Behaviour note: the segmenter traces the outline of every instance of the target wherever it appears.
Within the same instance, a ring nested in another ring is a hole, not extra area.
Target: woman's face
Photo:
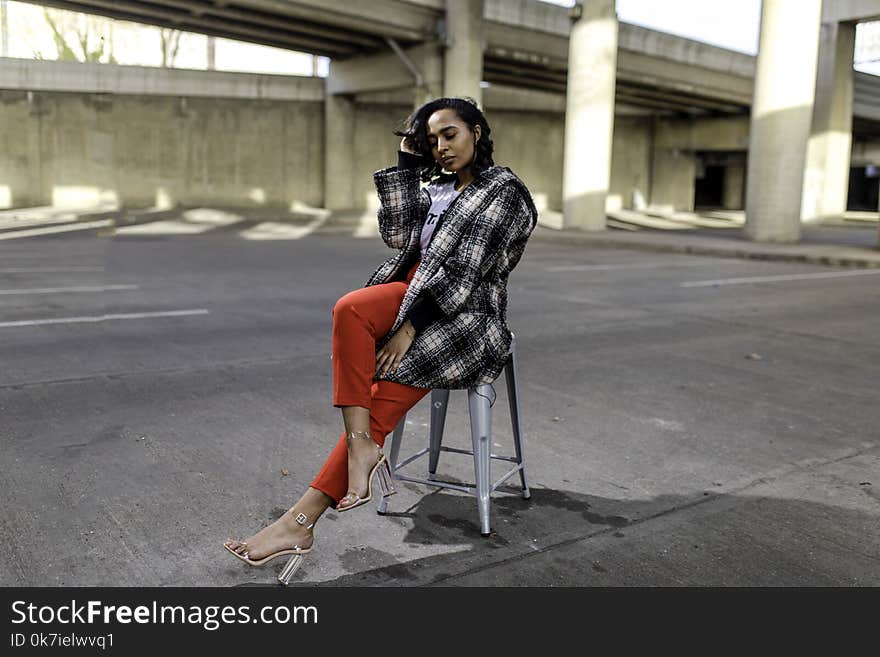
[[[427,140],[432,149],[432,155],[446,171],[457,172],[470,166],[474,159],[475,147],[475,140],[480,136],[480,125],[475,126],[473,133],[469,125],[460,118],[455,110],[449,108],[445,108],[432,113],[427,122]]]

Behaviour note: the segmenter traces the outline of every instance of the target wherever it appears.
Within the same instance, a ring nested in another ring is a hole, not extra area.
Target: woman
[[[433,388],[463,388],[494,381],[503,368],[512,336],[506,324],[507,278],[521,256],[538,217],[528,189],[508,168],[494,166],[490,126],[471,98],[440,98],[421,106],[407,120],[400,144],[397,166],[375,172],[374,180],[380,201],[378,216],[381,239],[398,252],[379,266],[363,287],[339,298],[333,310],[332,357],[334,380],[334,406],[341,408],[345,431],[306,493],[280,519],[244,541],[229,539],[224,545],[228,551],[251,565],[259,566],[279,556],[292,556],[279,578],[286,583],[312,547],[314,524],[330,505],[343,512],[367,503],[373,496],[373,475],[377,473],[382,495],[395,492],[381,447],[402,416]]]

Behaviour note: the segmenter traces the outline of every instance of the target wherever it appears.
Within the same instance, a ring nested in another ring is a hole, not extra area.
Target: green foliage
[[[68,61],[104,63],[118,63],[112,51],[112,45],[102,35],[98,37],[98,44],[94,47],[90,47],[90,43],[93,32],[93,25],[88,21],[77,21],[72,24],[50,10],[46,8],[44,14],[47,23],[52,31],[58,54],[58,60]],[[42,58],[41,53],[34,53],[38,59]],[[67,41],[70,35],[71,42]]]

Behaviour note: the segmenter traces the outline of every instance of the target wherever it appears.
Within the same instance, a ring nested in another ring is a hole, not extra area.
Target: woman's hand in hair
[[[415,330],[410,321],[408,319],[384,346],[377,352],[376,368],[376,372],[383,375],[396,370],[400,362],[409,348],[415,336]]]
[[[401,140],[399,149],[404,152],[410,153],[416,155],[420,155],[416,147],[415,142],[413,138],[409,136],[404,136]]]

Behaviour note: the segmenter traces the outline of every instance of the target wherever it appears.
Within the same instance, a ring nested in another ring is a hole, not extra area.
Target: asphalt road
[[[473,498],[405,483],[383,518],[368,508],[342,515],[329,511],[316,529],[316,548],[300,571],[299,582],[344,585],[879,585],[880,571],[880,272],[554,244],[533,240],[510,282],[509,323],[518,336],[521,398],[531,502],[505,488],[493,497],[493,537],[481,539]],[[247,240],[232,230],[192,236],[135,235],[98,238],[77,234],[0,242],[0,483],[0,539],[7,552],[0,564],[0,585],[215,585],[272,584],[282,559],[263,569],[248,568],[221,550],[226,536],[245,536],[277,517],[307,485],[341,431],[341,418],[331,404],[330,311],[337,297],[359,286],[389,251],[378,239],[324,233],[293,240]],[[452,395],[446,445],[469,447],[465,396]],[[494,420],[496,450],[510,454],[504,385],[499,385]],[[422,444],[428,414],[426,400],[410,412],[404,447]],[[440,469],[450,477],[472,482],[472,461],[445,454]]]

